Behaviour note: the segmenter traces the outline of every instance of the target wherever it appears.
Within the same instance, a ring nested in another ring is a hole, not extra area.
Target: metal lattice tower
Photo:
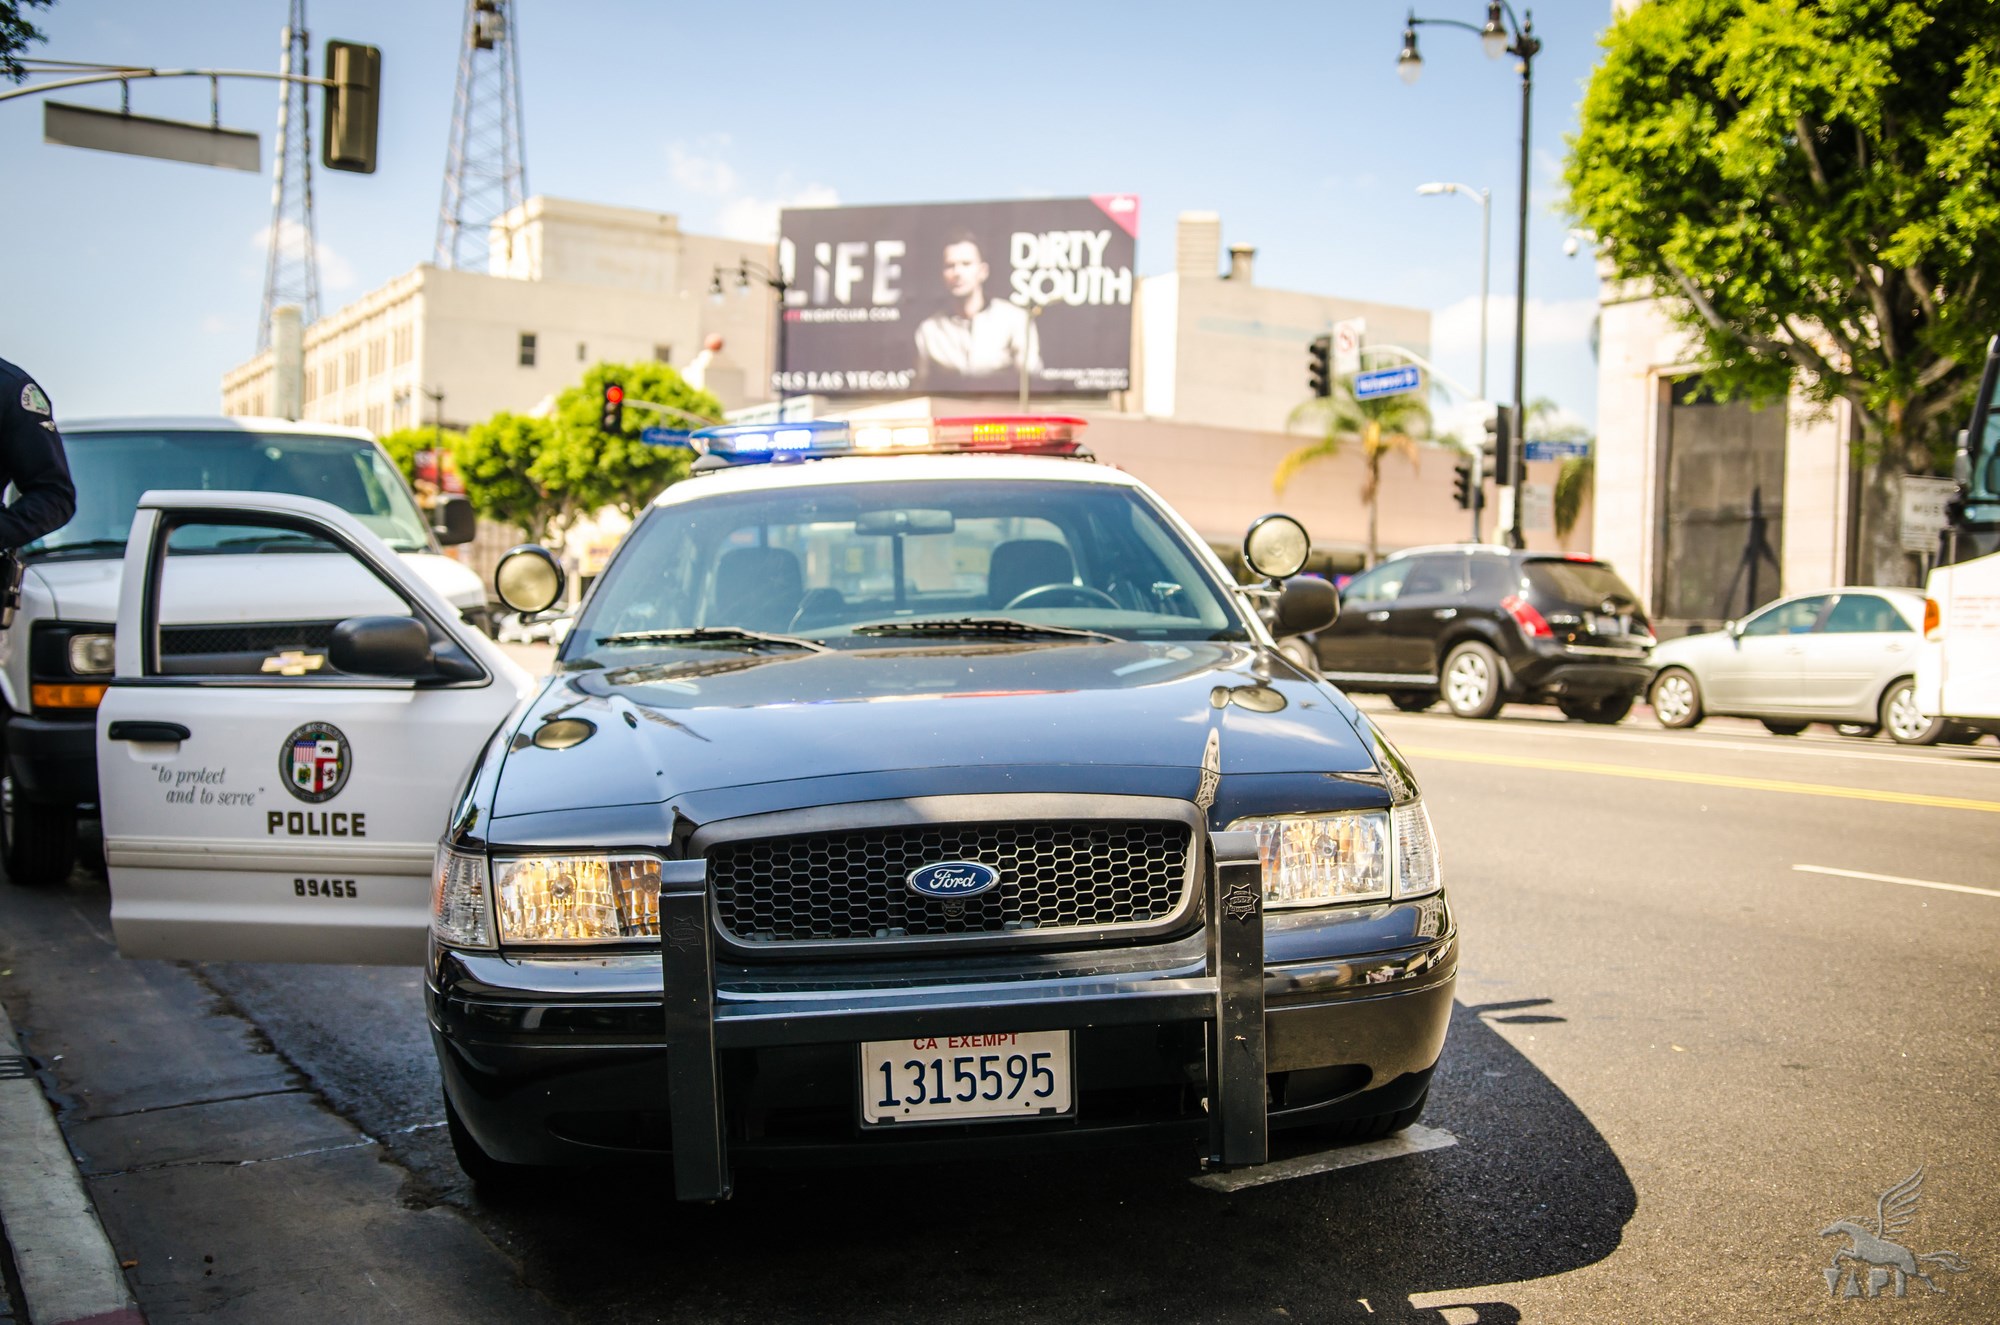
[[[518,45],[515,39],[514,0],[467,0],[449,149],[441,203],[434,261],[441,268],[486,271],[489,264],[487,239],[491,221],[524,201],[527,193],[519,87]]]
[[[290,303],[302,309],[302,323],[311,324],[318,316],[319,291],[311,171],[313,149],[307,84],[281,83],[277,127],[267,272],[258,331],[258,351],[270,348],[273,311]],[[284,30],[280,73],[311,76],[305,0],[290,0],[288,23]]]

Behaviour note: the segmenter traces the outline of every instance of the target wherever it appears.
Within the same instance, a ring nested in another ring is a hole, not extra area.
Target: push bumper
[[[29,800],[71,806],[94,804],[98,798],[95,721],[73,719],[53,720],[22,713],[9,713],[5,720],[5,747],[8,771],[19,794]]]
[[[1582,656],[1567,650],[1559,654],[1538,656],[1518,669],[1514,678],[1516,687],[1525,698],[1544,699],[1563,697],[1591,698],[1642,694],[1650,683],[1654,671],[1644,656]]]
[[[1398,904],[1319,929],[1300,915],[1273,916],[1267,939],[1259,866],[1251,834],[1215,834],[1205,930],[1161,959],[1135,956],[1044,975],[1025,968],[991,979],[882,981],[810,988],[718,978],[702,862],[671,862],[663,875],[660,920],[665,958],[650,968],[658,992],[619,984],[602,963],[547,966],[439,949],[432,966],[428,999],[447,1092],[471,1135],[494,1157],[524,1164],[608,1160],[633,1151],[671,1151],[678,1197],[714,1201],[730,1194],[732,1160],[856,1158],[1177,1136],[1196,1140],[1211,1164],[1229,1167],[1265,1162],[1271,1127],[1338,1116],[1364,1092],[1382,1113],[1414,1102],[1442,1046],[1455,977],[1456,941],[1442,897]],[[1082,1098],[1150,1102],[1124,1111],[1100,1107],[1063,1121],[919,1126],[862,1131],[853,1121],[857,1043],[919,1036],[1071,1030]],[[810,1134],[784,1124],[770,1101],[820,1103],[832,1126]],[[1406,941],[1385,946],[1380,937],[1399,925]],[[590,1122],[617,1116],[623,1132]]]

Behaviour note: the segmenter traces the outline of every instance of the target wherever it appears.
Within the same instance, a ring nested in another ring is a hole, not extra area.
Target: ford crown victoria
[[[668,1159],[682,1199],[720,1199],[752,1163],[1183,1140],[1191,1157],[1230,1167],[1265,1161],[1273,1128],[1313,1127],[1339,1139],[1384,1135],[1417,1119],[1446,1034],[1458,940],[1420,787],[1387,739],[1333,687],[1284,659],[1277,640],[1327,626],[1339,609],[1326,582],[1297,577],[1309,540],[1288,517],[1264,517],[1246,537],[1246,561],[1266,583],[1235,586],[1197,535],[1137,479],[1091,462],[1072,419],[991,419],[713,430],[694,471],[647,509],[590,592],[548,678],[529,680],[351,516],[319,502],[265,494],[149,493],[130,536],[114,676],[98,722],[115,930],[126,953],[187,958],[422,962],[452,1144],[475,1180],[498,1184],[530,1166]],[[155,603],[178,536],[219,525],[276,528],[344,551],[356,575],[324,669],[308,675],[195,675],[161,666]],[[558,602],[562,575],[546,552],[518,548],[496,573],[502,601],[530,615]]]

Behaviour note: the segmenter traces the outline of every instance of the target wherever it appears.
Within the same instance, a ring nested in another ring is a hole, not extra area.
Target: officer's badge
[[[20,398],[21,407],[30,412],[43,415],[50,415],[52,411],[49,399],[37,384],[31,381],[23,387]]]

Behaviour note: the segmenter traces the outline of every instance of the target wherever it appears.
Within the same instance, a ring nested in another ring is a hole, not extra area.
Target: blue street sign
[[[666,447],[691,447],[690,430],[649,427],[641,430],[640,438],[645,444]]]
[[[1353,379],[1353,389],[1356,400],[1370,400],[1419,390],[1423,382],[1420,370],[1412,365],[1357,373]]]
[[[1523,453],[1526,460],[1533,461],[1563,460],[1588,457],[1591,452],[1591,442],[1584,441],[1529,440],[1524,443]]]

